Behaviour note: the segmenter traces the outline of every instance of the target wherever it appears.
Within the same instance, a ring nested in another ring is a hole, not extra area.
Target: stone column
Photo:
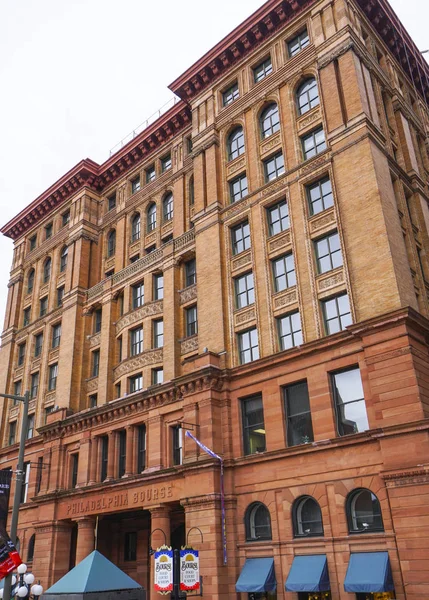
[[[56,522],[52,521],[49,522],[38,522],[35,528],[36,541],[33,565],[33,571],[46,589],[66,574],[69,569],[71,535],[72,527],[71,523],[63,521]]]
[[[80,442],[78,464],[78,468],[77,487],[86,486],[88,482],[90,474],[91,463],[90,459],[91,447],[91,440],[89,436],[89,432],[84,432]]]
[[[107,476],[106,480],[110,481],[111,480],[115,479],[115,459],[116,451],[115,453],[116,447],[116,433],[112,430],[108,435],[108,459],[107,472]]]
[[[94,550],[94,542],[95,518],[91,516],[88,516],[77,519],[78,533],[77,538],[76,561],[76,565],[80,563],[85,558]]]
[[[136,469],[135,464],[134,456],[135,456],[135,426],[128,426],[126,429],[126,455],[125,476],[128,477],[134,474]]]
[[[150,509],[151,516],[150,537],[150,547],[154,550],[165,544],[170,546],[170,507],[163,505],[158,506]],[[150,565],[150,581],[149,598],[157,598],[158,595],[154,592],[154,558],[152,555]]]
[[[90,463],[89,470],[89,479],[88,484],[95,484],[97,480],[97,467],[99,463],[99,451],[98,453],[99,438],[96,437],[91,439]]]

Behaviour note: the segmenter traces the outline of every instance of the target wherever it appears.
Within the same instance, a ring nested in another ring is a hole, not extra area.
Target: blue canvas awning
[[[253,559],[246,559],[245,563],[236,584],[236,592],[250,593],[253,592],[271,592],[276,590],[276,582],[274,570],[274,558],[255,558]]]
[[[286,591],[297,592],[313,592],[330,591],[330,586],[329,575],[328,571],[326,554],[317,555],[295,556],[287,579],[285,585]]]
[[[388,552],[369,552],[367,553],[352,553],[350,559],[346,576],[344,583],[344,588],[346,592],[359,593],[375,593],[393,591],[394,587],[391,569]]]

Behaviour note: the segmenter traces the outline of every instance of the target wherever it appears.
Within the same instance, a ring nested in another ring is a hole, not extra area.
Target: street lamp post
[[[18,461],[16,475],[16,482],[12,513],[10,532],[10,537],[12,542],[16,547],[16,541],[18,518],[20,503],[24,475],[24,460],[25,444],[27,435],[28,417],[30,394],[27,390],[23,396],[0,393],[0,397],[8,399],[12,399],[23,403],[23,409],[19,450]],[[4,600],[9,600],[11,596],[11,588],[12,576],[10,573],[5,579],[3,596]]]

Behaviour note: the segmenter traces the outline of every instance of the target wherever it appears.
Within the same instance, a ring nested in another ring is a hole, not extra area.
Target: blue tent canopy
[[[46,591],[44,595],[69,594],[81,594],[85,593],[114,591],[136,589],[141,589],[141,585],[136,582],[100,553],[95,550]]]
[[[344,583],[344,588],[346,592],[359,593],[373,593],[393,591],[394,587],[389,557],[388,552],[368,552],[366,553],[352,553],[350,559],[346,576]]]
[[[246,593],[257,592],[271,592],[276,590],[276,582],[274,570],[274,558],[255,558],[253,559],[246,559],[245,563],[236,584],[236,592],[242,592]]]
[[[295,556],[285,586],[286,591],[299,592],[317,592],[330,590],[330,583],[326,555],[317,555]]]

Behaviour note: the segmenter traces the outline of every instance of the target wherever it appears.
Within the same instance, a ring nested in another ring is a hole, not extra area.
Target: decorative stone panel
[[[334,223],[335,223],[335,216],[333,208],[328,211],[325,211],[322,215],[317,218],[313,218],[310,222],[310,228],[312,233]]]
[[[132,255],[140,250],[140,239],[137,240],[133,242],[130,242],[129,250],[129,254]]]
[[[270,239],[268,243],[269,253],[273,252],[288,245],[290,245],[291,241],[291,235],[289,230],[283,233],[276,236],[271,241]]]
[[[62,273],[60,273],[57,278],[57,286],[61,286],[60,285],[65,283],[66,275],[66,273],[64,272]]]
[[[156,230],[148,234],[146,234],[144,242],[145,246],[147,246],[156,243],[157,239],[157,232]]]
[[[56,402],[56,392],[54,391],[46,394],[45,399],[44,405],[45,409],[47,407],[54,406]]]
[[[87,381],[87,392],[90,393],[96,391],[98,388],[98,377],[94,377],[88,380]]]
[[[297,292],[296,288],[286,290],[280,294],[279,294],[274,297],[274,309],[278,309],[286,307],[291,305],[297,302]]]
[[[105,271],[108,271],[115,267],[115,256],[113,256],[105,260]]]
[[[90,337],[90,348],[100,345],[101,339],[101,333],[98,333]]]
[[[198,350],[198,336],[194,336],[185,339],[181,341],[181,355],[183,355]]]
[[[270,195],[282,189],[286,189],[286,180],[284,176],[283,176],[267,187],[263,190],[262,191],[262,196],[265,197]]]
[[[339,285],[343,284],[345,281],[344,272],[342,268],[339,272],[325,274],[317,279],[317,283],[318,291],[321,292]]]
[[[173,219],[170,219],[170,220],[162,225],[161,232],[161,236],[162,238],[173,231]]]
[[[281,140],[280,133],[272,136],[268,139],[260,143],[260,152],[262,157],[268,154],[273,153],[278,149],[281,149]]]
[[[179,298],[180,304],[184,304],[188,302],[197,298],[197,287],[195,284],[184,289],[179,291]]]
[[[298,131],[301,132],[311,125],[319,121],[321,121],[320,106],[319,106],[308,113],[304,115],[297,121]]]
[[[140,321],[146,317],[161,314],[163,311],[163,301],[161,300],[145,304],[137,309],[123,316],[116,324],[116,336],[127,326],[135,323]]]
[[[250,251],[245,254],[241,255],[238,257],[232,260],[232,269],[233,271],[247,265],[251,263],[252,259]]]
[[[33,399],[29,401],[28,411],[30,412],[30,413],[35,411],[36,407],[36,399]]]
[[[131,358],[119,364],[114,370],[114,380],[116,380],[124,375],[134,371],[139,368],[142,368],[146,366],[162,362],[163,358],[163,350],[164,349],[160,348],[147,351],[137,356]]]
[[[40,367],[41,359],[39,356],[38,358],[34,359],[31,363],[31,365],[30,370],[32,371]]]
[[[24,367],[22,366],[15,369],[15,374],[14,379],[17,380],[21,378],[22,378],[23,374]]]
[[[227,165],[227,176],[228,178],[245,168],[246,165],[246,161],[245,157],[240,157],[242,158],[238,158]]]
[[[49,290],[49,282],[40,287],[39,296],[41,298],[48,294]]]
[[[235,326],[239,326],[242,325],[247,324],[251,321],[255,320],[256,316],[255,308],[251,307],[250,309],[242,310],[234,315],[234,318]]]
[[[192,228],[192,230],[188,231],[178,238],[174,240],[174,251],[177,251],[182,249],[187,246],[192,244],[194,242],[195,238],[195,232]]]
[[[12,420],[16,419],[19,413],[19,405],[15,406],[13,406],[10,408],[9,415],[9,419]]]
[[[54,348],[56,349],[50,350],[48,357],[48,362],[54,361],[55,360],[59,358],[59,348]]]

